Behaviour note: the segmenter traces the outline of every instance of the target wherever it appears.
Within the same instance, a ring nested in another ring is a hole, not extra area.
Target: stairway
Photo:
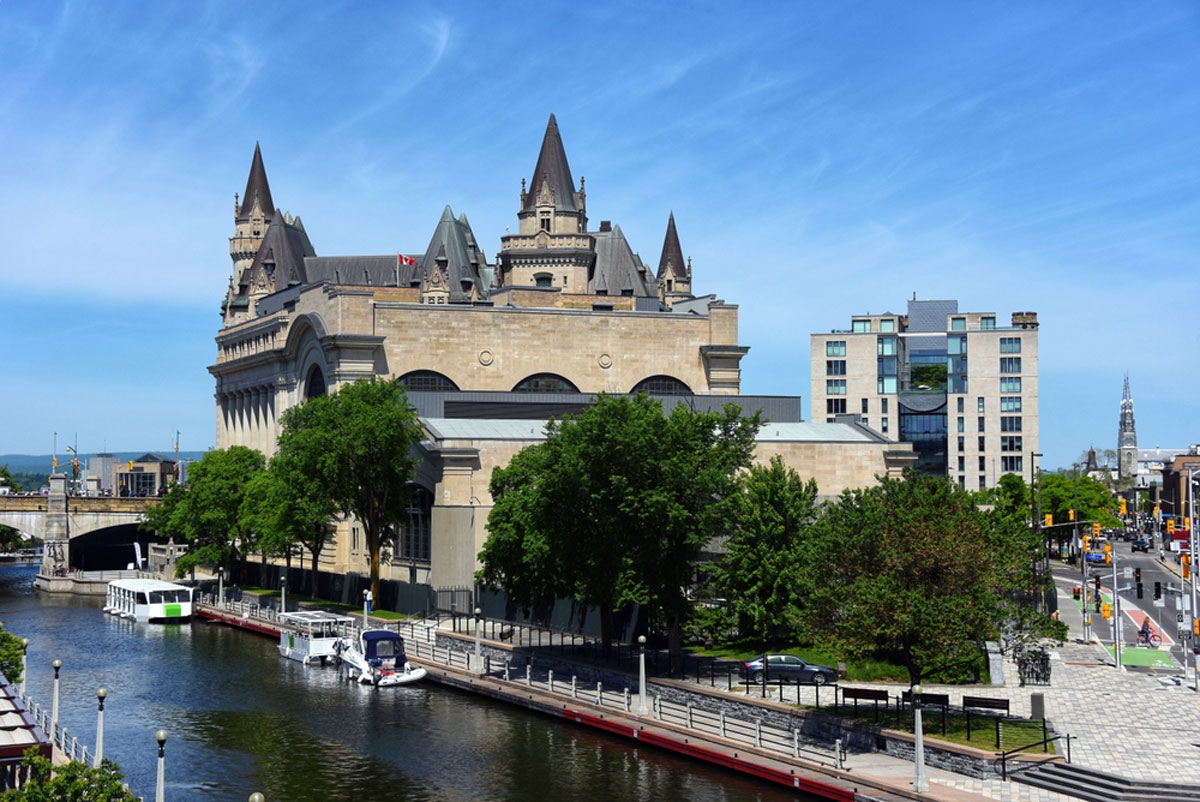
[[[1054,792],[1094,802],[1200,802],[1200,786],[1175,784],[1151,781],[1133,780],[1073,764],[1055,762],[1039,764],[1035,767],[1009,774],[1012,780]]]

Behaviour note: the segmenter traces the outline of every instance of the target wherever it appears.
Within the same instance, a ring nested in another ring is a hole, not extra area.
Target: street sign
[[[1123,569],[1124,578],[1129,579],[1133,578],[1134,574],[1133,568],[1127,567]]]
[[[1153,601],[1153,606],[1160,608],[1165,608],[1165,599],[1157,599]]]

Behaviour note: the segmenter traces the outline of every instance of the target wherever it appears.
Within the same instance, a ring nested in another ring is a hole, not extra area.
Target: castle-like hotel
[[[805,478],[815,477],[823,495],[869,484],[879,475],[895,475],[916,460],[912,448],[865,426],[856,415],[820,423],[802,422],[799,397],[741,396],[741,360],[749,349],[738,340],[738,307],[712,295],[696,295],[690,258],[685,260],[673,215],[668,215],[658,268],[649,268],[614,223],[590,226],[584,182],[574,182],[556,120],[550,116],[532,176],[520,186],[517,232],[501,237],[501,249],[491,262],[465,216],[445,208],[423,253],[319,257],[300,218],[276,209],[260,150],[256,146],[244,195],[235,200],[234,235],[229,239],[233,270],[224,301],[216,362],[209,369],[215,378],[217,446],[246,445],[272,455],[283,410],[372,374],[397,378],[404,384],[426,430],[412,522],[396,538],[382,578],[447,586],[470,585],[492,501],[487,490],[492,470],[526,445],[542,440],[545,419],[584,408],[595,394],[650,393],[669,406],[680,402],[707,410],[733,400],[769,420],[758,436],[757,460],[780,455]],[[323,553],[322,569],[340,572],[366,570],[366,546],[354,520],[340,523],[334,546]]]

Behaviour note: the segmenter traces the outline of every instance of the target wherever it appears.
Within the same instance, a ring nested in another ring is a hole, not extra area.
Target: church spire
[[[1138,468],[1138,454],[1136,430],[1134,418],[1134,411],[1130,388],[1128,373],[1125,373],[1123,392],[1120,408],[1120,414],[1118,444],[1119,475],[1121,479],[1131,479],[1137,476]]]
[[[673,278],[686,279],[688,270],[682,255],[682,251],[672,211],[669,216],[668,224],[656,277],[661,280],[669,275]]]
[[[255,149],[245,191],[238,214],[238,221],[248,220],[254,207],[255,200],[257,199],[266,220],[273,219],[274,207],[259,145],[257,141]]]
[[[523,211],[531,211],[536,208],[539,194],[548,191],[553,195],[555,211],[577,212],[582,211],[554,114],[551,113],[533,175],[530,180],[528,192],[523,195]]]

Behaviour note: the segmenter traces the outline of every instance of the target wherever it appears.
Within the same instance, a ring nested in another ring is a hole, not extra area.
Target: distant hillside
[[[33,474],[47,477],[51,471],[52,454],[38,455],[6,454],[0,456],[0,465],[7,465],[13,474]],[[168,459],[173,459],[173,449],[153,450],[111,452],[117,459],[125,461],[138,458],[147,453],[153,453]],[[179,455],[180,459],[200,459],[203,455],[204,451],[181,451]],[[64,470],[72,455],[68,452],[62,452],[58,456],[60,470]],[[92,453],[82,453],[80,457],[81,467],[86,468],[89,460],[96,455]]]

